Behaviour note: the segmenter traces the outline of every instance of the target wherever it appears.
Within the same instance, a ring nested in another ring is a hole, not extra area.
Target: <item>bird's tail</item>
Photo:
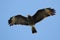
[[[32,24],[32,33],[37,33],[37,32],[34,26]]]

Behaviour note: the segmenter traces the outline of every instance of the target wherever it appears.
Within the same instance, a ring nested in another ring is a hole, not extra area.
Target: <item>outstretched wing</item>
[[[8,21],[10,25],[16,24],[15,25],[19,24],[24,25],[28,25],[27,18],[21,15],[18,15],[11,17]]]
[[[44,8],[46,9],[41,9],[36,12],[32,17],[33,18],[34,24],[40,21],[46,17],[51,16],[49,15],[54,15],[55,11],[54,9],[48,8]]]

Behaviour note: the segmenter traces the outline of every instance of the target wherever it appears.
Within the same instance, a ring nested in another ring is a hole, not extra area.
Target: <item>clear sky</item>
[[[59,4],[60,0],[0,0],[0,40],[60,40],[60,2]],[[20,14],[27,17],[28,13],[30,15],[36,14],[34,13],[39,9],[48,8],[49,7],[53,8],[57,11],[56,12],[55,14],[57,15],[51,16],[49,17],[44,19],[44,20],[40,22],[35,25],[37,32],[36,34],[32,34],[31,31],[31,27],[30,26],[26,26],[22,25],[24,26],[20,25],[15,25],[11,27],[8,25],[8,19],[12,16],[14,16]]]

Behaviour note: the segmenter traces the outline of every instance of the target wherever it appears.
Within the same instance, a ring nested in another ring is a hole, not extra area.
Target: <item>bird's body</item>
[[[48,8],[44,8],[46,9],[41,9],[36,12],[33,16],[28,15],[28,17],[25,17],[21,15],[17,15],[10,18],[8,21],[11,26],[14,25],[18,25],[19,24],[24,25],[28,25],[32,26],[32,33],[36,33],[37,32],[34,26],[37,22],[38,22],[51,15],[54,15],[55,11],[54,9]]]

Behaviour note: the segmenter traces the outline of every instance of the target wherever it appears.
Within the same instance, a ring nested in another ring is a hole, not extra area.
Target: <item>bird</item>
[[[55,9],[51,8],[45,8],[37,10],[33,16],[29,15],[27,17],[20,15],[16,15],[9,18],[8,23],[10,26],[17,25],[27,25],[31,26],[31,30],[33,34],[36,33],[37,33],[37,31],[35,27],[35,24],[39,22],[48,17],[51,16],[55,15],[56,11],[55,13]]]

